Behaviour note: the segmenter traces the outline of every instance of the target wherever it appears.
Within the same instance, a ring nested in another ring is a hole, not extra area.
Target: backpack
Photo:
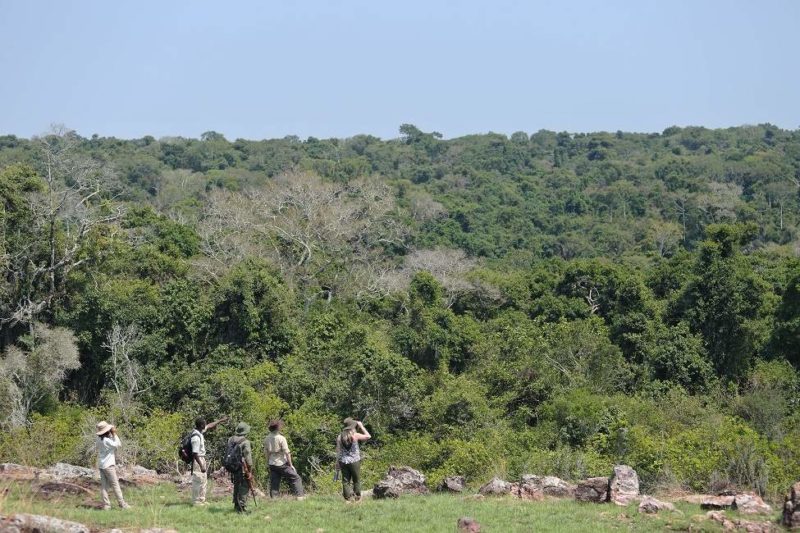
[[[180,446],[178,450],[178,455],[183,462],[187,464],[192,464],[194,459],[192,449],[191,439],[194,434],[195,430],[192,430],[191,432],[184,436],[181,442]]]
[[[226,470],[231,473],[239,472],[242,467],[242,454],[241,445],[244,441],[244,439],[238,440],[231,438],[228,442],[225,454],[223,460],[223,465]]]

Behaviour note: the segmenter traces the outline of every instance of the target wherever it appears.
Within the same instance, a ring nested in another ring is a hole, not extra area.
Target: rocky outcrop
[[[47,497],[61,496],[66,494],[86,496],[90,497],[94,495],[93,491],[83,486],[74,483],[66,482],[47,482],[41,485],[38,491],[40,495]]]
[[[41,469],[10,463],[2,463],[0,466],[0,479],[15,481],[25,481],[38,479],[41,472]]]
[[[650,496],[643,496],[638,507],[638,512],[646,514],[655,514],[661,511],[676,511],[675,506],[671,503],[659,500]]]
[[[390,466],[389,470],[384,478],[374,486],[373,493],[373,498],[397,498],[404,494],[426,494],[429,492],[426,484],[425,476],[417,470],[406,466],[400,467]]]
[[[574,497],[575,486],[555,476],[539,476],[527,474],[521,477],[518,490],[520,498],[536,500],[543,496],[547,496],[557,498]]]
[[[512,494],[513,484],[501,479],[495,476],[494,478],[480,488],[479,493],[485,496],[492,495],[496,496]]]
[[[465,490],[465,478],[462,476],[449,476],[442,481],[438,487],[438,491],[442,492],[461,493]]]
[[[776,526],[770,522],[758,522],[739,519],[730,519],[721,511],[709,511],[706,515],[707,518],[720,524],[724,531],[732,531],[737,530],[744,531],[748,533],[769,533],[777,530]]]
[[[739,493],[735,495],[732,508],[744,514],[768,514],[772,513],[772,509],[770,505],[766,504],[761,497],[753,493]]]
[[[479,523],[473,519],[468,517],[460,517],[457,522],[457,529],[459,533],[481,533],[481,527]]]
[[[608,500],[616,504],[624,506],[639,498],[639,481],[637,473],[632,467],[625,465],[615,465],[613,471],[613,473],[609,481]]]
[[[735,496],[731,495],[721,495],[719,496],[708,496],[703,499],[700,504],[701,509],[708,510],[722,510],[731,509],[734,502]]]
[[[800,482],[796,482],[791,488],[785,499],[783,510],[782,523],[785,526],[792,529],[800,529]]]
[[[95,481],[99,481],[99,471],[97,470],[73,465],[65,463],[56,463],[56,464],[42,471],[40,477],[56,481],[72,481],[76,480]]]
[[[602,503],[608,501],[608,494],[609,478],[605,477],[594,477],[579,482],[575,489],[575,499],[579,501]]]
[[[83,524],[47,516],[19,513],[6,516],[0,516],[0,531],[7,533],[26,533],[30,532],[43,533],[90,533],[90,528]]]

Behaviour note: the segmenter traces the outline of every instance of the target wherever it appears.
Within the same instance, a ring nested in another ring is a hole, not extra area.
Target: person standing
[[[224,417],[211,423],[206,423],[205,418],[199,417],[195,420],[195,427],[190,438],[193,459],[191,472],[192,482],[192,501],[193,505],[200,506],[207,505],[206,499],[207,481],[207,465],[204,433],[214,428],[219,424],[227,421],[227,417]]]
[[[247,437],[251,427],[246,422],[241,422],[236,426],[235,435],[229,438],[227,448],[229,450],[233,450],[238,448],[236,455],[241,458],[241,462],[245,463],[248,470],[252,472],[253,465],[251,444]],[[233,501],[236,512],[241,513],[247,513],[247,497],[250,490],[249,484],[244,470],[241,466],[232,472],[233,492]]]
[[[270,469],[270,498],[279,497],[281,480],[286,479],[289,484],[292,493],[299,500],[305,499],[302,480],[293,466],[292,459],[287,440],[280,432],[284,424],[282,420],[271,420],[268,425],[269,432],[264,441],[264,452]]]
[[[336,470],[341,472],[344,499],[350,501],[354,495],[357,502],[361,500],[361,484],[360,469],[361,459],[359,442],[364,442],[372,437],[361,422],[348,417],[344,421],[344,428],[336,440]]]
[[[98,457],[97,463],[100,474],[101,486],[101,493],[103,510],[109,510],[111,506],[108,493],[109,489],[113,490],[117,501],[119,505],[122,509],[129,509],[130,505],[125,502],[119,483],[118,477],[116,471],[116,450],[120,447],[121,443],[114,426],[105,421],[101,421],[96,426],[96,434],[98,438],[96,445]]]

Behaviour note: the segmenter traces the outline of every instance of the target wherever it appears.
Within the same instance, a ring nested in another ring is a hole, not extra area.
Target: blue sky
[[[196,137],[212,129],[230,138],[345,137],[363,133],[396,138],[399,124],[408,123],[452,137],[472,133],[550,130],[563,131],[661,131],[672,124],[720,127],[767,122],[792,130],[800,126],[800,0],[686,0],[460,1],[226,1],[80,1],[0,0],[0,132],[29,137],[47,130],[52,123],[62,123],[82,134],[126,137],[179,135]]]

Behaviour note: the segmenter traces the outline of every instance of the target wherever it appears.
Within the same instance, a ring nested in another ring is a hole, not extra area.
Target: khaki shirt
[[[284,436],[276,432],[270,432],[264,440],[264,453],[268,460],[268,465],[278,466],[282,466],[288,463],[289,460],[288,455],[290,453],[287,441]]]

